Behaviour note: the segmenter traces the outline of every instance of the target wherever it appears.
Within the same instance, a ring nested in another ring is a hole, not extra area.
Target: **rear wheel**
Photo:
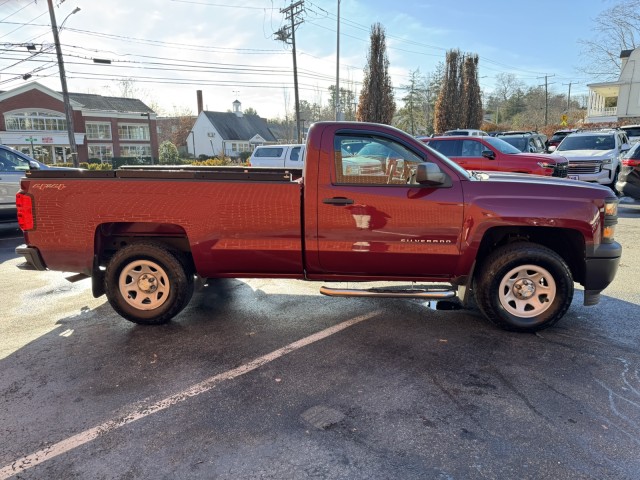
[[[108,300],[116,312],[128,320],[138,324],[156,325],[166,323],[183,309],[190,301],[194,288],[193,274],[180,253],[171,251],[163,246],[150,243],[140,243],[125,246],[114,255],[107,266],[105,278],[105,288]]]
[[[496,325],[506,330],[532,332],[552,326],[566,313],[573,299],[573,281],[570,270],[562,258],[553,251],[540,245],[522,242],[508,245],[496,250],[486,258],[481,269],[477,272],[475,293],[478,305],[483,314]]]

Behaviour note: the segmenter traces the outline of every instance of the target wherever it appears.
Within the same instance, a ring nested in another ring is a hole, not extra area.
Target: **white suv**
[[[623,154],[630,149],[630,145],[626,133],[616,129],[604,129],[589,131],[578,131],[565,137],[554,152],[567,158],[569,163],[568,178],[602,184],[614,189],[620,169],[620,160]]]

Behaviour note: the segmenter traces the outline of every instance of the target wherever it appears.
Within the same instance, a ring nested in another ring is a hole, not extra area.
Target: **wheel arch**
[[[560,255],[567,264],[575,281],[582,283],[585,277],[585,270],[584,261],[586,249],[585,239],[580,232],[571,229],[552,227],[499,227],[491,228],[485,232],[477,252],[476,265],[480,265],[492,251],[501,246],[516,242],[528,242],[545,246]]]
[[[92,290],[94,297],[98,297],[105,293],[104,286],[104,277],[106,265],[117,251],[126,246],[136,243],[152,243],[164,246],[171,250],[181,254],[186,267],[194,273],[195,267],[191,251],[189,239],[186,230],[180,225],[167,223],[147,222],[108,222],[97,225],[94,237],[94,254],[92,272]]]

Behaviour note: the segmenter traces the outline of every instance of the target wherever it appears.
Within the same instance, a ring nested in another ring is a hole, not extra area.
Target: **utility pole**
[[[304,21],[300,18],[304,10],[304,0],[299,0],[288,7],[279,11],[285,14],[285,18],[291,22],[290,26],[285,26],[275,33],[277,39],[287,43],[291,40],[293,55],[294,83],[295,106],[296,114],[296,120],[297,142],[301,143],[300,113],[297,70],[296,46],[295,41],[295,28]]]
[[[545,117],[544,122],[545,126],[548,125],[548,77],[552,77],[556,75],[546,75],[543,77],[536,77],[539,78],[544,78],[545,80],[545,85],[544,83],[545,89]]]
[[[342,113],[342,108],[340,96],[339,75],[339,69],[340,47],[340,0],[337,0],[337,48],[336,52],[337,57],[336,62],[336,103],[335,107],[336,113],[336,121],[341,121],[345,119]]]
[[[574,83],[575,82],[570,82],[567,84],[562,84],[564,85],[568,85],[568,89],[567,104],[567,113],[568,113],[570,109],[570,105],[571,87],[572,83]]]
[[[77,146],[75,140],[75,131],[68,91],[62,53],[59,38],[59,34],[52,0],[47,0],[50,16],[51,23],[58,63],[61,82],[63,99],[65,114],[67,125],[68,134],[73,166],[77,168],[79,167],[79,162],[77,154]],[[76,13],[79,9],[75,9],[72,13]]]

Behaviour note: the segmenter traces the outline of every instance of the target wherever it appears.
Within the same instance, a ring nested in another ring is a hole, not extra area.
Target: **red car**
[[[503,140],[495,137],[441,136],[442,137],[427,138],[423,140],[427,145],[454,161],[467,170],[515,172],[548,176],[567,177],[568,163],[567,158],[557,155],[524,153]]]

